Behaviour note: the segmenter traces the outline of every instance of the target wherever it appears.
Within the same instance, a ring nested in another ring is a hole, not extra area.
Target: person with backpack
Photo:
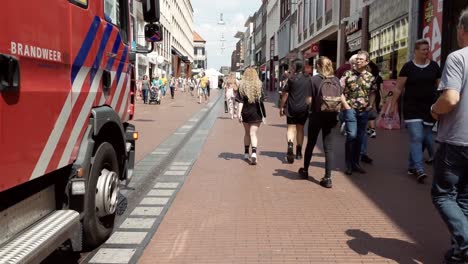
[[[332,151],[332,130],[337,124],[337,117],[341,109],[343,101],[343,90],[339,83],[339,79],[334,76],[333,64],[331,60],[325,56],[321,56],[316,63],[316,67],[318,74],[311,78],[311,86],[307,93],[306,102],[310,107],[308,129],[308,139],[305,151],[304,163],[304,167],[300,168],[298,172],[303,179],[308,179],[308,170],[312,156],[320,131],[322,132],[323,147],[325,155],[325,174],[320,183],[324,188],[332,188],[331,172],[332,160],[333,156]]]
[[[367,71],[367,66],[369,62],[369,54],[365,51],[359,51],[355,60],[355,68],[345,73],[340,81],[341,85],[344,89],[343,93],[345,98],[343,105],[344,109],[343,114],[344,121],[346,124],[346,134],[345,155],[346,169],[345,173],[352,176],[352,172],[367,173],[359,164],[361,153],[361,148],[362,142],[367,126],[369,112],[374,104],[375,100],[375,95],[376,89],[375,78],[371,73]]]
[[[305,99],[308,91],[311,85],[310,78],[309,76],[303,73],[303,63],[300,61],[296,61],[294,65],[294,70],[295,74],[289,79],[283,90],[280,111],[280,116],[286,115],[287,119],[287,156],[286,156],[288,163],[293,163],[295,158],[299,160],[302,159],[302,148],[304,137],[304,126],[308,117],[308,107]],[[296,157],[294,157],[294,141],[296,138]]]

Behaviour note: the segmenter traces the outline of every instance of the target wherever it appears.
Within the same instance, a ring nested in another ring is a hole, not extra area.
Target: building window
[[[129,23],[128,1],[124,0],[104,0],[104,14],[105,20],[117,26],[120,30],[120,34],[121,38],[124,43],[128,43]]]
[[[333,11],[332,13],[333,5],[333,0],[326,0],[325,5],[325,23],[327,24],[331,23],[332,19],[332,17]]]
[[[325,0],[317,0],[316,18],[317,20],[321,19],[323,15],[324,1]]]

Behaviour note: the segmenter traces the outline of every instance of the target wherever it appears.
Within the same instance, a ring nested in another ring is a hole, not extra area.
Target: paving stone
[[[162,190],[158,189],[160,190],[152,190],[146,195],[149,196],[169,196],[169,197],[173,195],[175,191],[176,190]]]
[[[189,169],[189,166],[171,166],[169,169],[169,170],[174,171],[185,171]]]
[[[154,188],[177,188],[179,185],[179,183],[175,182],[159,182],[155,184]]]
[[[145,218],[127,218],[120,226],[121,229],[150,229],[154,224],[156,220],[157,219]]]
[[[136,250],[137,249],[133,249],[111,248],[102,248],[100,249],[99,249],[95,256],[91,259],[89,263],[93,263],[120,264],[127,264],[133,256]]]
[[[165,175],[172,176],[182,176],[186,174],[186,172],[184,171],[167,171],[163,174]]]
[[[159,216],[161,213],[163,209],[163,207],[137,207],[132,211],[131,215],[134,216]]]
[[[193,163],[191,162],[173,162],[172,165],[177,166],[189,166]]]
[[[141,200],[140,205],[166,205],[168,203],[169,199],[170,198],[150,198],[148,197]]]
[[[129,232],[123,231],[118,231],[114,233],[113,233],[110,238],[106,241],[106,244],[140,244],[144,239],[147,234],[147,232],[135,232],[127,231]]]

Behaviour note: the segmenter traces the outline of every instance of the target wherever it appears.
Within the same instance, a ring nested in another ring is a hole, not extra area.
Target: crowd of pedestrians
[[[171,76],[168,80],[163,73],[161,77],[155,76],[150,80],[147,75],[144,75],[137,85],[138,96],[140,97],[144,104],[149,104],[152,102],[160,103],[162,99],[166,97],[167,90],[168,92],[169,90],[171,99],[175,99],[176,93],[178,92],[190,94],[193,97],[197,96],[197,101],[200,105],[203,102],[207,104],[210,96],[210,81],[204,72],[199,73],[201,74],[186,78]]]
[[[432,201],[447,225],[452,237],[452,243],[444,258],[445,264],[468,263],[468,95],[466,91],[468,87],[468,8],[460,15],[457,35],[460,49],[448,55],[443,72],[437,63],[429,58],[430,43],[425,39],[416,41],[414,47],[414,58],[405,64],[399,73],[395,93],[387,107],[391,108],[402,104],[403,117],[409,136],[408,174],[413,175],[421,184],[428,177],[423,165],[433,163]],[[304,141],[304,127],[308,119],[308,134],[303,165],[298,172],[302,178],[309,179],[308,170],[313,152],[319,134],[321,131],[325,157],[325,174],[319,183],[326,188],[332,188],[331,165],[333,161],[332,130],[340,120],[346,136],[345,148],[345,174],[366,173],[360,162],[373,163],[367,152],[368,137],[376,138],[375,119],[382,110],[380,100],[380,89],[383,82],[376,65],[370,61],[369,54],[365,51],[360,51],[334,73],[331,60],[323,56],[316,60],[316,75],[312,76],[305,74],[303,64],[299,61],[295,62],[290,73],[285,73],[280,84],[280,116],[286,116],[287,129],[286,138],[287,142],[286,159],[289,163],[302,159],[302,148]],[[227,80],[225,95],[228,102],[228,111],[232,119],[236,115],[245,128],[244,141],[244,158],[255,165],[258,161],[257,151],[258,141],[257,132],[266,115],[263,103],[264,96],[261,82],[255,69],[247,68],[239,84],[231,75]],[[436,142],[440,143],[436,152],[434,147],[433,130],[437,120],[438,122]],[[237,112],[234,110],[233,97],[239,104]],[[424,161],[424,151],[428,152],[428,159]]]

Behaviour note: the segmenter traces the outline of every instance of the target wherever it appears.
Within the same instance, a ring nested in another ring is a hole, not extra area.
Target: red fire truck
[[[120,183],[131,178],[134,165],[135,141],[138,136],[134,126],[127,122],[134,116],[135,82],[132,62],[130,12],[131,0],[23,0],[3,0],[0,32],[0,259],[0,263],[38,263],[64,242],[69,243],[75,251],[89,250],[97,247],[109,237],[113,229]],[[145,22],[151,23],[145,26],[145,35],[149,42],[161,40],[157,23],[159,19],[159,0],[141,0]]]

